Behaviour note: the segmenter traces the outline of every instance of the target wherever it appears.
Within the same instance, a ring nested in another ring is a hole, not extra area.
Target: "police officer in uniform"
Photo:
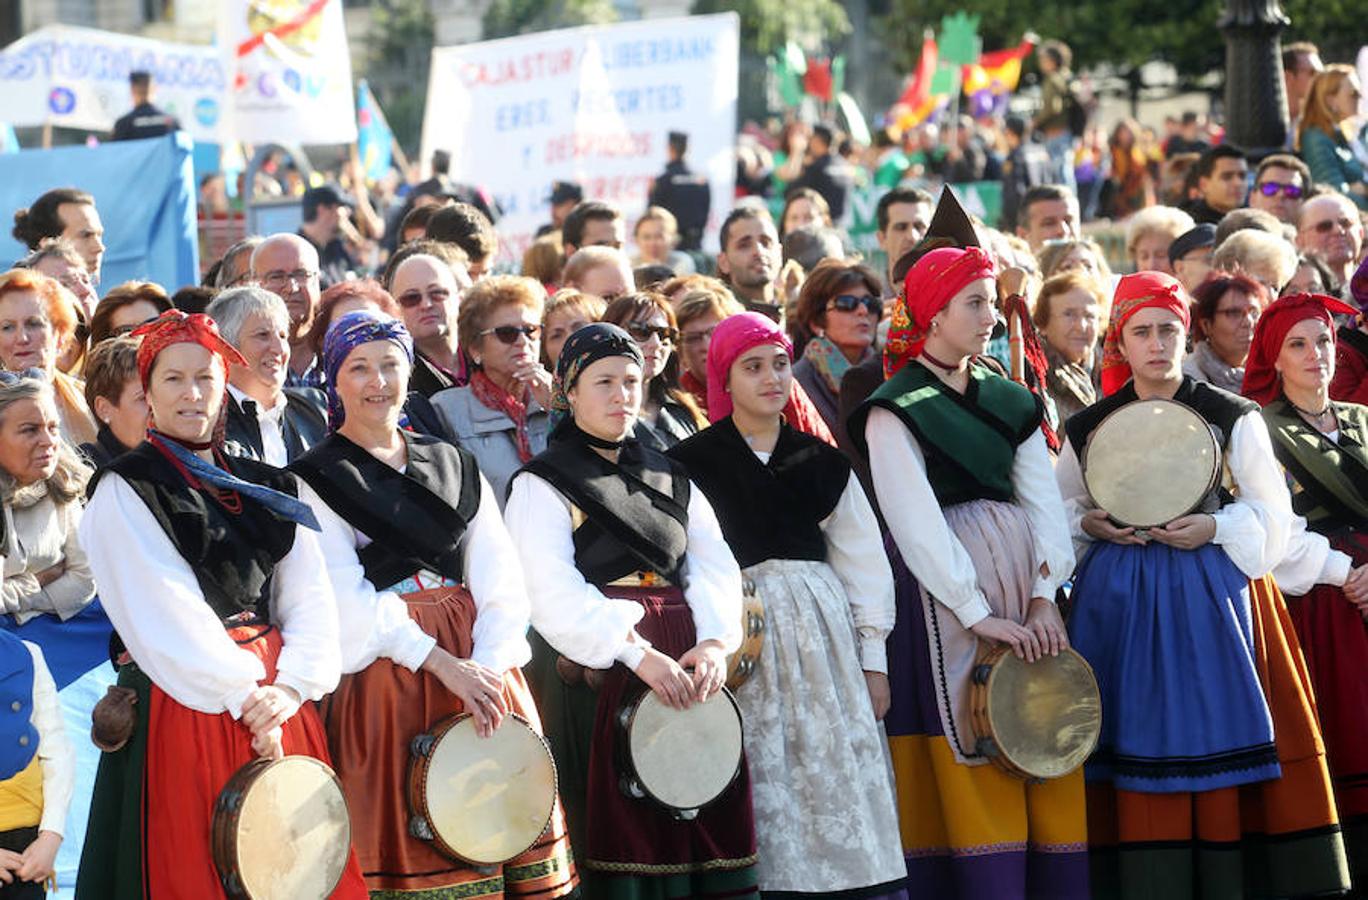
[[[134,140],[158,137],[182,128],[176,118],[160,109],[152,103],[153,85],[151,73],[143,70],[136,70],[129,73],[130,92],[134,107],[130,112],[116,120],[110,141]]]
[[[670,211],[677,219],[679,232],[679,249],[686,251],[699,251],[710,209],[711,195],[707,177],[693,173],[684,161],[688,146],[688,134],[673,131],[668,134],[667,142],[669,161],[664,171],[655,181],[649,194],[648,205],[660,206]]]

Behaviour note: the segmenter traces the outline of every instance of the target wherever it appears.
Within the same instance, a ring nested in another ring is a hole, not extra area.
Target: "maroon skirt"
[[[1368,626],[1338,586],[1320,585],[1302,597],[1285,598],[1306,659],[1314,691],[1331,774],[1342,822],[1368,817]],[[1355,567],[1368,562],[1368,534],[1349,534],[1331,539],[1332,547],[1349,555]]]
[[[618,711],[648,690],[644,682],[619,662],[609,671],[600,689],[589,768],[587,807],[587,867],[604,872],[643,875],[661,875],[744,868],[755,863],[756,847],[748,768],[743,757],[739,775],[726,792],[691,821],[681,821],[650,799],[635,799],[622,792],[617,761],[625,738],[618,723]],[[693,616],[680,588],[605,588],[606,596],[637,601],[646,611],[635,630],[658,650],[676,660],[696,644]]]

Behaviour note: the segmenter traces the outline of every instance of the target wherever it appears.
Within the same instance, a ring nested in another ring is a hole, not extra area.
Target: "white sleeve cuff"
[[[1348,554],[1332,549],[1327,555],[1322,572],[1317,580],[1318,583],[1331,585],[1337,587],[1342,587],[1351,573],[1352,561]]]
[[[981,592],[976,590],[974,598],[971,602],[959,608],[951,609],[954,614],[964,628],[968,629],[982,620],[991,616],[991,608]]]
[[[870,635],[860,635],[859,646],[862,670],[887,674],[888,670],[886,643],[886,634],[872,634]]]
[[[408,620],[406,627],[396,631],[387,655],[396,663],[414,672],[418,671],[436,644],[436,639],[422,630],[414,620]]]

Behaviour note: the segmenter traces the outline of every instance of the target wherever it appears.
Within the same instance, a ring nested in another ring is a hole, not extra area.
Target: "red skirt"
[[[208,714],[186,708],[154,685],[151,690],[144,790],[146,897],[206,900],[225,897],[213,860],[211,848],[211,826],[216,799],[227,781],[245,764],[256,758],[249,730],[228,713]],[[284,753],[310,756],[330,764],[325,734],[313,704],[305,703],[283,726]],[[260,625],[231,628],[228,635],[264,662],[267,684],[273,682],[283,641],[278,630]],[[363,900],[369,896],[354,852],[333,897]]]
[[[748,769],[743,757],[739,776],[722,796],[691,821],[679,821],[651,800],[630,798],[621,790],[616,759],[624,737],[616,719],[621,708],[648,689],[640,679],[619,662],[609,671],[600,689],[589,766],[587,809],[588,826],[586,867],[618,874],[661,875],[745,868],[756,863],[756,846]],[[677,659],[696,644],[692,613],[679,588],[605,588],[605,595],[640,602],[646,613],[635,629],[660,652]]]
[[[578,883],[563,815],[558,801],[550,826],[531,849],[500,866],[476,868],[443,856],[428,842],[412,837],[407,830],[410,816],[407,788],[411,740],[443,720],[464,710],[462,703],[435,677],[424,671],[415,672],[382,658],[360,672],[343,677],[337,690],[324,701],[323,714],[329,747],[352,814],[353,841],[367,885],[374,891],[414,892],[452,890],[452,896],[492,898],[528,896],[559,897],[571,893]],[[476,608],[469,592],[463,587],[440,587],[403,595],[410,617],[445,650],[462,659],[471,657]],[[504,677],[504,697],[511,711],[525,718],[540,733],[541,723],[520,669],[513,668]]]
[[[1331,774],[1342,820],[1368,815],[1368,625],[1340,588],[1322,585],[1304,596],[1285,598],[1304,652],[1314,690]],[[1332,546],[1350,556],[1354,567],[1368,562],[1368,535],[1355,534],[1333,539]]]

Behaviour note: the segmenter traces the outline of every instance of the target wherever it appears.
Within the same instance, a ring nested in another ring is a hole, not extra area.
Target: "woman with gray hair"
[[[68,733],[88,732],[93,705],[114,680],[113,670],[106,663],[112,626],[95,596],[93,575],[77,536],[88,472],[71,446],[62,439],[54,389],[38,369],[0,373],[0,497],[3,501],[0,553],[3,557],[0,595],[0,627],[39,647],[54,680]],[[43,780],[44,804],[59,808],[73,799],[68,816],[43,824],[33,852],[42,851],[49,873],[61,845],[65,848],[56,864],[60,882],[69,884],[80,855],[87,820],[90,790],[101,753],[87,741],[77,742],[74,775],[70,769],[57,781]]]
[[[244,286],[220,292],[205,311],[216,322],[223,337],[240,352],[246,364],[231,363],[228,374],[228,399],[224,413],[226,421],[225,448],[228,453],[283,467],[327,436],[325,398],[319,389],[305,387],[285,388],[290,355],[288,310],[279,296],[258,286]]]

